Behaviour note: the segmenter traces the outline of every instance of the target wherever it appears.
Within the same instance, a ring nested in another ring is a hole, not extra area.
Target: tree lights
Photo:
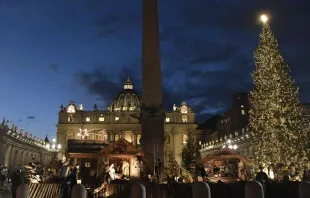
[[[253,134],[253,138],[251,144],[254,154],[253,162],[257,166],[261,165],[270,166],[280,175],[286,174],[283,170],[292,165],[296,166],[296,172],[301,173],[307,161],[308,150],[307,145],[309,131],[309,126],[306,121],[302,116],[302,110],[299,98],[298,88],[295,85],[289,74],[290,70],[282,56],[276,39],[270,27],[267,23],[268,19],[266,15],[262,15],[261,19],[263,23],[262,31],[260,34],[259,43],[254,53],[256,67],[252,74],[254,88],[250,93],[251,108],[249,112],[250,116],[249,126]]]

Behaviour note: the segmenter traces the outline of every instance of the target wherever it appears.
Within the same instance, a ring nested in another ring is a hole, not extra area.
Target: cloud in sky
[[[27,119],[29,121],[33,121],[37,118],[34,116],[27,116],[26,120]]]

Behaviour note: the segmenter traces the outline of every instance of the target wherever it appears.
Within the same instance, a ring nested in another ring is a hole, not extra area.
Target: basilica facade
[[[123,86],[124,87],[111,103],[107,109],[99,109],[95,104],[93,109],[85,110],[82,104],[79,105],[72,101],[66,106],[61,105],[59,113],[59,120],[57,126],[57,141],[63,146],[60,152],[61,155],[78,156],[84,159],[77,159],[81,167],[86,166],[90,168],[96,169],[97,165],[96,159],[89,156],[99,156],[92,154],[102,152],[103,149],[121,139],[124,140],[137,148],[141,146],[140,104],[140,98],[139,94],[135,92],[133,84],[128,76]],[[190,106],[184,102],[179,105],[173,105],[170,111],[165,112],[164,128],[165,130],[165,161],[168,160],[168,155],[174,154],[176,161],[181,165],[182,159],[182,147],[186,144],[189,134],[196,135],[197,124],[195,122],[195,114]]]

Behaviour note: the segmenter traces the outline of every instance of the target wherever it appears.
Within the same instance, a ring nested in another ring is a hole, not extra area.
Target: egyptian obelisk
[[[159,35],[158,12],[158,4],[157,0],[143,0],[142,45],[142,86],[141,117],[140,121],[141,123],[142,145],[143,150],[146,157],[151,164],[154,164],[154,159],[159,159],[163,164],[164,160],[164,116],[163,105],[162,82],[161,71],[160,54]],[[152,168],[148,171],[154,171]]]

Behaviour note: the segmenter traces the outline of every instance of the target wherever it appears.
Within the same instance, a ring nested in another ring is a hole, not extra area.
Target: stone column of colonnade
[[[10,151],[9,155],[9,159],[8,166],[11,166],[13,169],[15,167],[16,153],[16,149],[15,145],[12,145],[11,151]]]
[[[1,142],[0,145],[0,164],[2,164],[3,166],[4,162],[6,149],[6,144]]]
[[[14,153],[14,158],[12,159],[14,159],[12,163],[12,167],[15,168],[19,168],[20,161],[21,155],[21,150],[16,149]]]
[[[11,162],[10,158],[12,150],[13,149],[12,145],[8,145],[6,148],[4,158],[3,166],[5,167],[9,167]]]

